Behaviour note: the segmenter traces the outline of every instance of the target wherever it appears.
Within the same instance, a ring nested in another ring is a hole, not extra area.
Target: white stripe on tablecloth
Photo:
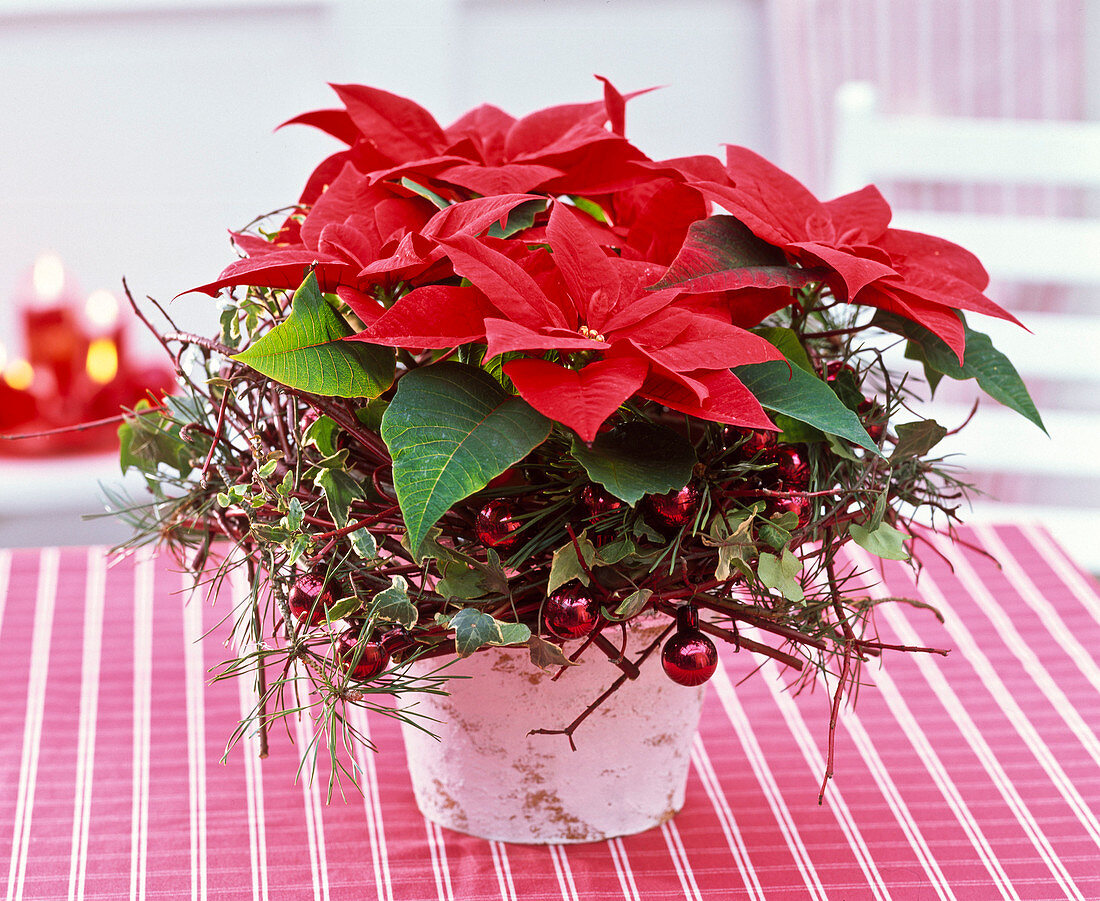
[[[516,896],[505,847],[500,841],[490,841],[489,844],[494,868],[497,876],[499,889],[501,893],[502,901],[516,901]]]
[[[902,829],[927,876],[930,885],[942,901],[954,901],[955,896],[913,817],[901,796],[899,791],[857,715],[850,715],[840,718],[881,792]]]
[[[700,735],[696,733],[692,749],[692,761],[701,783],[711,802],[733,858],[737,866],[750,901],[763,901],[764,895],[734,816],[722,789]]]
[[[1044,531],[1033,524],[1022,524],[1021,529],[1041,557],[1054,571],[1062,583],[1066,586],[1093,618],[1096,622],[1100,624],[1100,594],[1078,570],[1063,549],[1050,540]]]
[[[0,630],[2,630],[3,626],[7,597],[10,581],[10,576],[12,564],[12,554],[10,550],[6,549],[0,549]]]
[[[811,897],[825,899],[826,894],[784,800],[780,792],[755,735],[747,725],[749,722],[721,661],[711,681],[730,723],[736,732],[750,764],[786,842]]]
[[[571,869],[564,846],[558,845],[550,845],[549,849],[564,901],[579,901]]]
[[[377,898],[393,901],[389,864],[375,760],[375,753],[369,745],[371,737],[369,719],[364,708],[353,706],[349,714],[350,721],[363,740],[354,742],[357,767],[361,775],[363,800],[368,829]],[[438,867],[433,848],[433,869]],[[432,835],[429,830],[429,845]],[[439,882],[439,876],[437,872],[437,887]]]
[[[184,572],[181,595],[183,606],[183,629],[187,734],[191,885],[191,901],[203,901],[207,895],[207,804],[205,708],[204,679],[205,669],[202,646],[203,626],[203,599],[201,593],[195,590],[191,576]]]
[[[29,846],[29,840],[37,777],[38,761],[40,752],[50,645],[56,599],[60,553],[57,548],[42,549],[39,555],[39,573],[30,659],[31,663],[28,686],[23,741],[6,900],[22,899]]]
[[[608,841],[608,846],[623,893],[625,901],[643,901],[640,897],[626,851],[621,838],[615,838]]]
[[[1040,618],[1042,623],[1096,691],[1100,692],[1100,668],[1093,656],[1066,625],[1056,608],[1043,595],[994,531],[985,525],[974,526],[974,531],[986,548],[999,562],[1006,577],[1023,600]],[[1061,690],[1043,668],[1034,652],[1018,632],[1011,620],[994,600],[971,566],[949,542],[936,541],[938,546],[957,566],[960,562],[968,575],[967,584],[977,591],[975,599],[1001,632],[1007,644],[1020,659],[1042,688],[1049,688],[1060,696],[1066,706],[1072,707]],[[1100,765],[1100,745],[1078,716],[1078,725],[1088,731],[1093,740],[1088,749]],[[1067,723],[1078,733],[1074,723]]]
[[[84,897],[95,751],[105,598],[106,562],[103,548],[94,547],[88,549],[86,560],[85,610],[83,631],[79,721],[78,730],[73,823],[70,858],[68,901],[78,901]]]
[[[300,774],[304,816],[306,826],[314,901],[328,901],[329,891],[327,872],[327,859],[318,781],[316,771],[306,766],[304,774]],[[308,709],[294,715],[297,746],[304,756],[317,754],[317,738],[312,717]]]
[[[955,723],[1010,809],[1064,892],[1084,901],[1083,897],[1039,828],[1032,814],[1001,765],[992,749],[939,669],[923,655],[918,654],[913,657],[923,676]],[[887,604],[879,608],[903,644],[921,645],[921,640],[900,611]],[[852,547],[848,553],[864,567],[872,566],[868,556],[860,549]]]
[[[703,901],[689,861],[677,828],[672,821],[662,824],[660,828],[668,846],[676,870],[686,897],[690,901]]]
[[[40,752],[50,645],[58,579],[59,552],[55,547],[41,550],[39,557],[39,576],[30,660],[31,669],[28,687],[25,722],[8,885],[7,899],[22,898],[37,777],[38,759]]]
[[[811,771],[819,777],[825,773],[826,763],[811,735],[792,697],[783,685],[779,669],[773,660],[764,660],[761,669],[774,701],[783,716]],[[855,822],[838,786],[834,784],[827,789],[826,800],[875,896],[886,901],[889,894],[861,832]],[[759,642],[761,636],[752,628],[753,638]]]
[[[997,673],[995,668],[926,570],[921,575],[921,596],[945,615],[947,629],[952,641],[971,665],[997,703],[1091,837],[1100,847],[1100,824],[1055,756]],[[993,600],[968,562],[960,557],[954,559],[955,575],[991,620],[1005,644],[1017,654],[1032,678],[1074,732],[1078,732],[1075,723],[1095,743],[1095,737],[1071,703],[1009,623],[1000,622],[1009,618]],[[1013,635],[1022,648],[1014,647]]]
[[[440,901],[455,901],[448,866],[444,836],[439,825],[425,818],[433,869],[436,877],[437,891]]]
[[[151,550],[145,548],[137,554],[134,572],[134,657],[132,747],[131,857],[129,894],[132,901],[144,897],[147,866],[152,669],[152,621],[154,597],[154,564]]]

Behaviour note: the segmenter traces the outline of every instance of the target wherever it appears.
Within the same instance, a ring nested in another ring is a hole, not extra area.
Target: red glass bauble
[[[804,451],[791,445],[781,445],[774,450],[772,458],[775,462],[774,474],[776,479],[790,490],[806,490],[810,481],[810,467]]]
[[[512,550],[518,543],[520,539],[515,533],[521,528],[522,523],[517,517],[517,508],[510,499],[499,498],[490,501],[478,512],[475,523],[475,532],[478,540],[483,546],[490,547],[506,552]]]
[[[336,599],[338,591],[332,579],[326,583],[323,576],[316,573],[305,573],[298,576],[290,590],[287,601],[291,613],[300,623],[312,626],[318,625],[326,621],[326,608],[332,605]]]
[[[384,671],[390,662],[390,654],[385,645],[385,638],[381,641],[365,640],[360,638],[359,627],[354,627],[342,633],[337,640],[337,656],[342,667],[356,680],[365,681],[372,679]],[[355,659],[357,650],[361,648],[358,659]]]
[[[549,597],[543,607],[542,619],[545,629],[559,639],[575,639],[584,637],[593,631],[599,620],[599,603],[585,586],[574,583],[561,588]]]
[[[854,377],[856,373],[854,368],[848,364],[838,360],[834,360],[827,363],[824,370],[824,379],[828,382],[832,382],[845,371],[852,373]]]
[[[796,495],[787,497],[769,498],[768,511],[769,515],[773,515],[794,512],[798,517],[797,528],[803,528],[809,521],[811,506],[809,498]]]
[[[662,650],[662,665],[668,677],[677,683],[686,686],[697,686],[707,681],[717,669],[718,653],[711,639],[692,625],[697,622],[697,616],[693,608],[682,608],[678,620],[677,633],[667,640]]]
[[[768,457],[777,445],[777,433],[773,431],[759,430],[735,430],[738,434],[745,437],[739,448],[743,457],[747,459],[762,454]]]
[[[580,494],[581,500],[593,522],[598,521],[615,512],[623,509],[624,503],[607,492],[599,486],[589,483],[582,488]]]
[[[857,407],[857,412],[868,434],[874,442],[879,443],[885,431],[886,425],[885,411],[873,400],[865,398]]]
[[[648,523],[663,531],[675,531],[689,524],[694,520],[700,501],[700,490],[695,484],[690,483],[682,488],[665,494],[655,495],[647,495],[644,499],[644,510]]]

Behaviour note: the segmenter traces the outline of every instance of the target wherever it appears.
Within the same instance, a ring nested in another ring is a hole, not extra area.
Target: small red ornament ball
[[[580,495],[581,501],[593,522],[599,521],[624,507],[624,503],[596,485],[590,483],[582,487]]]
[[[543,624],[546,630],[556,637],[565,640],[581,638],[592,632],[599,620],[599,603],[585,587],[579,584],[571,583],[550,595],[543,607]]]
[[[810,481],[810,468],[808,460],[804,451],[791,445],[783,445],[778,447],[773,451],[772,458],[775,462],[775,467],[773,471],[777,480],[789,490],[806,490]]]
[[[353,627],[342,633],[337,640],[337,656],[342,667],[356,680],[365,681],[372,679],[384,671],[390,662],[390,654],[386,646],[386,638],[380,641],[362,640],[359,635],[359,627]],[[361,652],[356,662],[356,651],[361,647]]]
[[[338,590],[333,580],[325,581],[323,575],[310,572],[298,576],[290,590],[288,597],[288,606],[292,614],[299,623],[315,626],[326,621],[326,608],[332,605],[336,599]]]
[[[868,434],[875,443],[880,443],[886,427],[885,418],[885,413],[878,403],[870,399],[865,398],[857,407],[857,412]]]
[[[811,504],[808,498],[796,495],[786,497],[770,498],[768,508],[769,515],[773,515],[794,512],[798,517],[797,528],[804,528],[810,520]]]
[[[736,430],[738,434],[745,437],[740,446],[740,453],[747,459],[755,457],[761,453],[768,457],[777,445],[777,432],[762,430]]]
[[[478,513],[475,522],[475,531],[477,539],[483,546],[490,547],[506,552],[511,550],[519,543],[519,537],[515,534],[522,524],[517,517],[518,510],[510,499],[500,498],[489,501]]]
[[[701,497],[699,489],[695,484],[690,483],[683,488],[664,494],[646,496],[643,503],[646,520],[657,529],[664,531],[675,531],[691,523],[695,517]]]
[[[718,653],[712,640],[697,628],[697,614],[694,608],[684,607],[679,611],[677,632],[665,644],[662,650],[662,665],[668,677],[678,684],[686,686],[696,686],[708,681],[717,668]]]
[[[846,371],[855,375],[855,369],[848,364],[838,360],[834,360],[827,363],[824,370],[824,379],[828,382],[833,382],[842,373]]]

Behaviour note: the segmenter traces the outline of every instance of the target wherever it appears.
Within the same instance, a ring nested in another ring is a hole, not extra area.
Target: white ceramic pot
[[[556,682],[550,681],[555,671],[544,672],[533,666],[525,649],[491,649],[457,662],[445,672],[471,677],[447,682],[448,696],[406,695],[406,706],[439,722],[427,723],[439,740],[409,726],[403,726],[409,769],[418,805],[424,815],[443,826],[487,839],[524,843],[570,843],[600,840],[642,831],[668,821],[683,805],[691,745],[699,722],[705,686],[686,688],[666,678],[656,651],[642,664],[639,679],[629,680],[574,731],[575,752],[564,735],[527,735],[534,728],[560,729],[568,725],[622,673],[594,646]],[[659,634],[664,622],[632,628],[626,657],[633,658]],[[409,675],[425,675],[440,666],[438,660],[413,663]]]

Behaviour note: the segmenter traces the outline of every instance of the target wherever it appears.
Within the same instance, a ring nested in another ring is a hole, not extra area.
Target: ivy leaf
[[[882,452],[867,433],[858,416],[841,401],[827,383],[798,366],[782,361],[769,361],[736,367],[733,371],[765,408],[783,414],[825,432],[848,440],[879,456]]]
[[[577,538],[576,545],[571,541],[554,552],[547,587],[547,593],[552,593],[563,584],[575,579],[587,586],[590,581],[584,565],[591,568],[596,558],[596,548],[587,537],[587,532],[582,532]],[[586,564],[582,565],[577,553],[578,546]]]
[[[811,269],[799,269],[788,264],[783,251],[759,238],[733,216],[721,214],[694,222],[690,225],[683,246],[662,278],[652,288],[656,290],[675,286],[688,293],[703,293],[745,287],[771,288],[776,287],[798,287],[820,279],[820,274]]]
[[[598,565],[614,565],[637,551],[636,547],[630,537],[624,536],[597,548],[596,561]]]
[[[638,589],[622,600],[616,608],[614,612],[616,618],[621,619],[628,619],[636,615],[644,609],[649,600],[653,596],[653,591],[649,589]]]
[[[368,614],[371,619],[396,623],[408,629],[416,624],[418,617],[417,609],[410,600],[407,593],[408,583],[402,576],[390,576],[391,586],[377,593],[370,604]]]
[[[459,611],[449,619],[449,627],[455,631],[456,651],[460,657],[466,657],[485,646],[501,646],[527,643],[531,637],[530,629],[525,625],[518,623],[504,623],[487,614],[472,608],[466,608]]]
[[[348,397],[376,397],[392,384],[395,372],[395,358],[393,350],[363,342],[340,340],[352,333],[351,329],[327,302],[318,287],[315,276],[311,273],[294,294],[290,316],[232,358],[247,365],[277,382],[318,395]]]
[[[777,591],[786,599],[799,604],[804,602],[804,593],[797,576],[803,565],[787,546],[778,558],[770,553],[760,553],[757,565],[757,572],[761,582],[768,588]]]
[[[961,366],[955,354],[944,341],[927,329],[912,321],[883,311],[877,311],[870,325],[901,335],[910,341],[905,355],[924,364],[925,368],[957,380],[975,379],[979,387],[992,398],[1019,413],[1045,432],[1045,427],[1021,377],[1006,356],[994,348],[988,335],[973,330],[963,321],[965,339],[964,362]]]
[[[331,606],[325,611],[326,618],[328,622],[332,622],[349,617],[361,609],[362,605],[361,600],[355,595],[341,599]]]
[[[360,528],[348,534],[348,539],[352,547],[353,551],[359,558],[368,560],[377,557],[377,543],[372,533],[367,528]]]
[[[343,451],[335,457],[324,460],[313,472],[312,480],[316,486],[322,490],[332,520],[339,528],[343,528],[348,522],[351,502],[363,496],[361,486],[343,468],[343,460],[347,452]]]
[[[141,400],[134,407],[134,415],[128,415],[118,429],[120,444],[120,466],[124,475],[131,467],[156,478],[159,465],[163,464],[177,471],[182,479],[193,471],[193,458],[202,446],[193,447],[183,440],[180,434],[180,426],[169,412],[142,413],[152,408],[152,404],[146,400]],[[181,421],[202,421],[200,417],[189,411],[182,411]],[[210,439],[192,431],[207,448]]]
[[[293,532],[299,530],[304,519],[304,510],[298,498],[292,498],[289,503],[287,512],[285,516],[285,525],[287,529]]]
[[[899,424],[896,428],[898,441],[890,457],[891,462],[912,458],[919,458],[926,454],[946,435],[948,430],[933,420],[929,419],[916,422]]]
[[[707,534],[702,536],[702,543],[718,549],[718,561],[715,572],[715,579],[722,581],[730,578],[737,564],[744,564],[747,558],[756,552],[751,530],[755,512],[715,517]]]
[[[598,436],[590,447],[575,438],[570,453],[583,467],[592,481],[600,483],[609,493],[633,506],[646,494],[661,494],[684,487],[691,477],[697,458],[693,447],[683,436],[669,428],[645,421],[628,421]]]
[[[321,415],[309,425],[302,435],[302,443],[307,446],[313,445],[324,458],[335,455],[339,450],[337,439],[339,428],[335,422],[327,416]]]
[[[579,664],[568,659],[560,647],[535,635],[531,635],[526,644],[529,649],[532,663],[542,670],[564,666],[574,666]]]
[[[884,522],[880,522],[876,528],[869,529],[857,523],[849,524],[849,534],[858,545],[874,555],[885,559],[905,561],[909,559],[909,554],[904,546],[904,542],[909,536]]]
[[[383,416],[381,434],[393,458],[394,485],[408,531],[410,546],[417,549],[427,532],[454,503],[481,489],[492,479],[523,458],[548,436],[552,423],[523,400],[508,393],[486,372],[460,363],[446,362],[410,371],[399,382],[396,394]]]

